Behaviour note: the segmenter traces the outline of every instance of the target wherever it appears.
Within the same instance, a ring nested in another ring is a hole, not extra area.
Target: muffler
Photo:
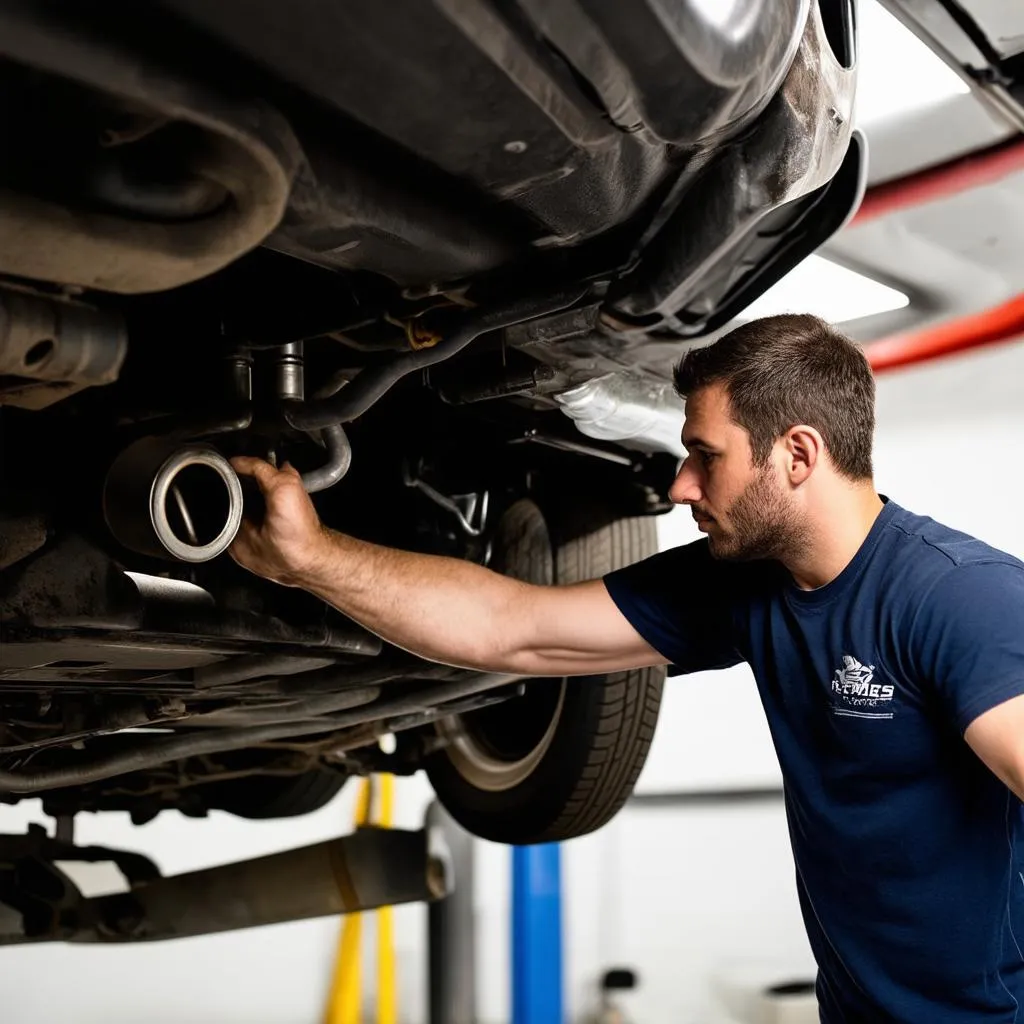
[[[107,474],[103,492],[103,513],[110,531],[118,542],[137,553],[192,563],[206,562],[228,550],[242,522],[243,496],[240,481],[227,459],[208,444],[185,444],[162,437],[145,437],[128,446],[115,460]]]

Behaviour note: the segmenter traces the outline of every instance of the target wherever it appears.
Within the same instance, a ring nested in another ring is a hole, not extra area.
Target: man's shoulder
[[[898,572],[917,571],[927,576],[957,576],[956,569],[989,565],[1002,565],[1024,570],[1024,563],[1013,555],[967,533],[943,524],[928,516],[919,515],[897,506],[888,523],[891,552],[885,563],[891,569]]]
[[[950,694],[957,685],[974,686],[982,665],[996,677],[996,655],[1019,649],[1020,624],[1024,619],[1024,561],[975,537],[923,516],[897,509],[887,525],[888,543],[878,551],[876,578],[869,583],[885,623],[884,634],[896,648],[891,664],[905,667],[910,686],[943,685]],[[959,726],[965,729],[975,708],[971,703],[956,711]]]
[[[926,517],[897,508],[888,525],[889,542],[879,553],[878,568],[870,585],[893,620],[915,629],[929,630],[938,636],[950,623],[972,620],[980,613],[992,618],[1014,617],[1019,620],[1024,602],[1024,561],[971,535]]]
[[[779,563],[759,561],[732,561],[715,558],[711,552],[708,540],[703,539],[666,549],[644,560],[609,574],[605,579],[625,583],[630,589],[648,592],[669,592],[681,589],[705,588],[705,592],[726,599],[731,603],[762,593],[769,589],[779,589]]]

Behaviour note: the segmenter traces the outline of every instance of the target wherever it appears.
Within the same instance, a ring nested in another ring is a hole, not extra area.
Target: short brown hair
[[[736,328],[711,345],[688,352],[675,369],[675,388],[683,398],[709,385],[722,382],[729,397],[732,418],[749,432],[754,464],[765,465],[775,441],[794,425],[805,424],[818,429],[836,471],[855,481],[872,478],[875,386],[872,371],[859,346],[820,318],[806,314],[785,314],[751,321]]]

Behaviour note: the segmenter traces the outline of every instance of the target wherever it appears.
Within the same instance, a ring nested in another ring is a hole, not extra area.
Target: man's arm
[[[313,593],[386,640],[427,659],[475,669],[531,676],[587,675],[667,663],[665,659],[640,636],[615,605],[601,579],[562,587],[537,586],[506,577],[480,566],[457,559],[407,552],[367,543],[326,529],[320,522],[296,472],[289,467],[279,471],[259,459],[239,458],[232,461],[240,476],[256,479],[267,506],[261,524],[245,521],[230,552],[239,564],[263,577]]]
[[[912,656],[922,678],[931,682],[953,725],[985,765],[1020,798],[1024,799],[1024,564],[998,552],[986,558],[951,566],[918,603],[913,623]]]
[[[1024,694],[1010,699],[983,713],[970,724],[964,735],[966,741],[985,764],[1020,800],[1024,801]]]

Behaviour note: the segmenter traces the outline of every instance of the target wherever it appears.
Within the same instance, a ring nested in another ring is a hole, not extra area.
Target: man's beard
[[[729,526],[725,531],[717,520],[718,530],[709,534],[709,549],[714,558],[730,561],[747,561],[765,559],[782,560],[785,555],[790,555],[803,546],[805,533],[796,510],[787,502],[771,478],[769,467],[761,469],[740,495],[726,511],[724,517]]]

